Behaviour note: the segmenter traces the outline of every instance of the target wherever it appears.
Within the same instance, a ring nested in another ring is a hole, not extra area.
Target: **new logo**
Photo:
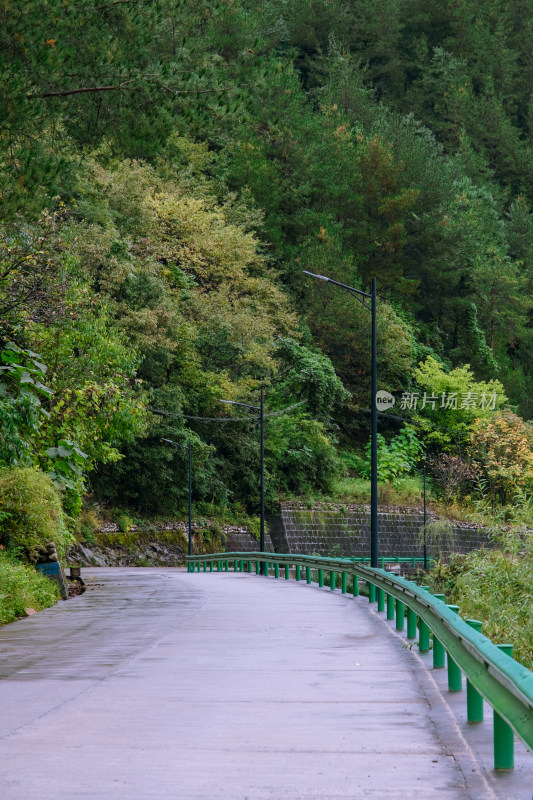
[[[379,390],[376,394],[375,400],[377,408],[381,411],[385,411],[390,410],[394,406],[395,402],[395,397],[388,392],[383,390]]]

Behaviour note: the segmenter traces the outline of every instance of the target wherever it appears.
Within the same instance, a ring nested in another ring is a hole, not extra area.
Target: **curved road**
[[[188,574],[182,569],[94,569],[83,570],[89,590],[82,596],[0,629],[0,797],[4,800],[53,800],[66,797],[144,800],[148,798],[190,800],[396,800],[413,797],[435,800],[532,799],[521,772],[493,781],[476,762],[428,670],[362,598],[355,599],[314,587],[239,574]]]

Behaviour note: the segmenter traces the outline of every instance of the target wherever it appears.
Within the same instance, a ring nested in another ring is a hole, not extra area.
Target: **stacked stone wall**
[[[259,542],[250,532],[243,529],[232,531],[226,527],[224,531],[225,539],[225,552],[246,552],[259,551]],[[265,531],[265,550],[268,552],[274,552],[274,547],[270,535]]]
[[[280,516],[270,519],[270,531],[276,551],[303,554],[351,556],[368,556],[370,539],[370,512],[368,507],[353,506],[345,507],[315,507],[308,510],[299,504],[282,504]],[[423,524],[423,513],[400,510],[389,510],[378,513],[379,539],[379,556],[422,557],[422,547],[419,541],[419,532]],[[484,546],[490,546],[489,536],[483,529],[465,524],[456,524],[454,528],[454,544],[452,549],[456,552],[465,552]],[[442,546],[442,554],[447,555],[449,550]],[[428,555],[438,555],[428,547]]]

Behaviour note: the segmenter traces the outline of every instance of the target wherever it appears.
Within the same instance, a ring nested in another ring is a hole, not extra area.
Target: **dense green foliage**
[[[59,599],[59,589],[57,585],[31,567],[23,565],[4,553],[0,551],[0,624],[9,623],[24,615],[26,609],[31,608],[38,611],[55,604]]]
[[[72,539],[68,532],[60,496],[51,479],[41,471],[33,468],[14,468],[0,471],[0,543],[2,547],[13,554],[35,560],[39,550],[44,549],[52,540],[55,544],[58,554],[61,558]]]
[[[442,566],[428,578],[432,585],[432,590],[446,592],[447,600],[460,606],[461,615],[465,618],[479,619],[484,622],[483,632],[495,642],[502,643],[511,642],[514,646],[513,657],[533,670],[533,621],[531,613],[531,578],[533,563],[530,532],[500,533],[498,543],[494,550],[474,551],[466,555],[455,557],[448,567]]]
[[[27,0],[0,8],[1,89],[6,101],[0,112],[0,334],[5,368],[0,389],[0,461],[6,468],[32,464],[49,473],[62,492],[68,516],[76,516],[86,488],[108,502],[156,512],[174,512],[185,501],[186,449],[162,443],[161,438],[194,445],[194,497],[223,506],[244,504],[253,512],[258,502],[258,426],[219,402],[224,399],[258,405],[259,386],[264,385],[268,503],[273,508],[280,493],[327,492],[346,459],[338,458],[338,445],[363,452],[368,437],[370,314],[349,294],[302,275],[303,268],[363,288],[378,277],[379,387],[394,392],[497,394],[491,441],[486,416],[466,409],[402,409],[419,422],[415,433],[391,420],[382,425],[381,477],[393,479],[416,467],[422,443],[434,457],[443,451],[471,460],[494,505],[530,490],[531,429],[521,421],[533,417],[533,320],[532,113],[533,33],[525,0],[432,1],[410,0],[267,0],[259,5],[248,0],[156,0],[152,3]],[[507,437],[509,451],[501,464],[494,443],[500,432]]]

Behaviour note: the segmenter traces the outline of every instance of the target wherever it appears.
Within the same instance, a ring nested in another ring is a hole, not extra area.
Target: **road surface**
[[[363,598],[352,598],[313,586],[238,573],[188,574],[180,568],[83,569],[89,588],[84,595],[0,629],[0,799],[5,800],[123,799],[236,800],[391,800],[417,797],[426,800],[532,800],[524,771],[494,781],[475,759],[429,671]]]

